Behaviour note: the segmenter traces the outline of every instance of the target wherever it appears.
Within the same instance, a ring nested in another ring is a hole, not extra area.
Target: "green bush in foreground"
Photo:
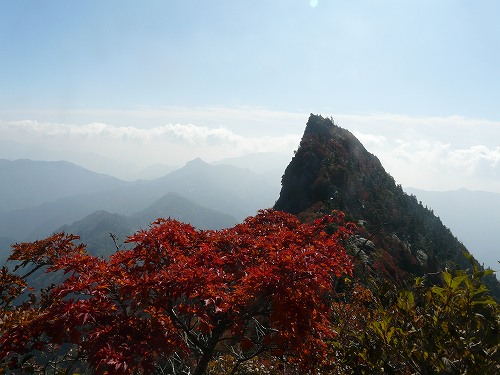
[[[490,295],[487,289],[481,281],[481,277],[491,272],[474,269],[471,276],[463,271],[449,272],[442,272],[443,285],[426,287],[424,278],[416,278],[414,287],[409,290],[398,291],[378,280],[376,285],[369,290],[358,285],[349,291],[350,303],[338,303],[338,313],[334,320],[333,327],[338,333],[338,340],[332,342],[332,355],[337,358],[336,366],[330,369],[331,373],[347,373],[428,374],[500,374],[500,338],[498,304]]]

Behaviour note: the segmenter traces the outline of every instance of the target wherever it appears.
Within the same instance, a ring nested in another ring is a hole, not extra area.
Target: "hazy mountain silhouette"
[[[0,212],[4,212],[19,209],[27,208],[54,201],[61,198],[78,194],[102,191],[126,185],[126,182],[110,176],[93,172],[77,165],[63,161],[48,161],[18,160],[11,161],[2,159],[0,163],[0,203]]]
[[[249,170],[227,165],[211,165],[198,158],[189,162],[182,168],[172,172],[164,177],[151,182],[151,188],[161,190],[168,186],[169,190],[176,192],[192,200],[209,208],[234,216],[241,221],[247,216],[255,214],[257,210],[270,207],[274,204],[279,189],[264,177]]]
[[[210,164],[217,165],[230,165],[245,169],[251,170],[257,173],[267,173],[273,171],[278,171],[282,175],[286,167],[291,159],[292,155],[286,155],[270,152],[262,152],[260,153],[254,153],[236,157],[222,159]]]
[[[127,180],[153,180],[164,176],[178,168],[170,165],[158,163],[156,164],[150,165],[136,172],[127,175]]]
[[[237,218],[208,208],[198,204],[174,192],[170,192],[158,200],[153,203],[148,207],[130,216],[129,220],[133,225],[135,229],[145,228],[154,221],[159,218],[172,218],[183,222],[187,222],[199,229],[220,229],[230,227],[237,223]]]
[[[93,255],[105,257],[116,251],[116,245],[119,245],[119,241],[124,241],[127,237],[133,233],[133,228],[129,219],[125,215],[113,214],[103,210],[99,210],[69,225],[65,225],[54,232],[62,232],[62,231],[80,236],[82,242],[87,245],[87,251]],[[118,240],[115,246],[111,233]]]
[[[236,219],[228,215],[206,208],[183,197],[176,193],[167,193],[167,194],[143,210],[129,216],[110,213],[103,210],[99,210],[69,225],[65,225],[55,231],[62,231],[80,236],[81,242],[87,244],[87,250],[91,254],[105,257],[116,251],[117,246],[121,247],[128,236],[141,229],[145,229],[153,222],[160,218],[171,218],[190,223],[198,229],[219,229],[236,224]]]
[[[122,179],[128,179],[130,175],[143,169],[133,162],[122,161],[91,152],[86,152],[76,149],[63,151],[46,148],[40,144],[28,143],[21,143],[10,140],[0,139],[0,158],[9,160],[26,159],[30,159],[34,161],[47,161],[64,160],[79,166],[98,173],[102,173]]]
[[[263,152],[261,153],[254,153],[238,157],[221,159],[221,160],[211,163],[213,165],[230,165],[250,170],[256,173],[274,187],[275,191],[275,198],[277,197],[281,188],[281,179],[285,169],[291,159],[291,155],[286,155],[269,152]]]
[[[146,208],[129,216],[108,212],[104,210],[98,210],[70,224],[51,228],[46,235],[62,231],[80,236],[80,242],[86,244],[88,252],[92,255],[106,257],[115,252],[119,248],[125,248],[124,241],[136,231],[147,228],[152,222],[159,218],[173,218],[184,222],[188,222],[198,229],[219,229],[235,225],[237,221],[234,217],[210,209],[200,205],[176,193],[168,193]],[[12,238],[0,237],[0,265],[4,264],[10,253],[10,245],[15,242]],[[43,274],[38,282],[44,285]]]
[[[133,183],[119,183],[119,187],[106,190],[64,197],[53,202],[31,207],[4,212],[0,212],[0,236],[10,237],[18,241],[28,241],[49,235],[57,228],[81,219],[99,210],[129,216],[147,208],[170,192],[176,192],[196,204],[233,217],[239,222],[247,216],[255,214],[258,209],[269,207],[273,205],[279,190],[277,186],[269,182],[266,178],[249,170],[226,165],[213,166],[198,159],[188,163],[184,167],[172,172],[161,178],[151,181],[137,181]],[[83,177],[87,174],[83,168]],[[1,195],[0,200],[5,200]],[[204,226],[209,224],[200,223]]]

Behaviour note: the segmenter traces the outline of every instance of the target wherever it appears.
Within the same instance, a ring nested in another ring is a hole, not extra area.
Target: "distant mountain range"
[[[60,198],[112,189],[125,185],[125,182],[110,176],[93,172],[71,163],[63,161],[45,161],[17,160],[11,161],[0,159],[0,213],[20,209],[32,207],[48,202],[54,201]]]
[[[0,264],[8,257],[10,243],[38,239],[60,230],[79,235],[92,253],[105,256],[116,249],[110,233],[118,239],[118,246],[129,235],[160,217],[173,217],[202,229],[217,229],[231,226],[260,209],[274,206],[303,217],[334,208],[342,209],[353,219],[360,220],[367,232],[385,233],[374,244],[393,244],[384,250],[390,261],[408,263],[400,265],[406,270],[417,268],[432,270],[436,267],[456,262],[463,267],[465,260],[459,260],[461,251],[468,247],[480,263],[497,270],[500,246],[496,235],[499,221],[500,194],[462,190],[447,192],[431,192],[408,188],[404,189],[416,198],[407,195],[384,170],[377,158],[367,152],[352,134],[333,126],[326,119],[312,116],[309,121],[300,146],[291,163],[288,157],[265,153],[221,160],[212,164],[196,159],[173,171],[166,165],[157,165],[143,175],[149,177],[165,172],[162,177],[129,182],[91,171],[71,163],[24,160],[0,160]],[[450,253],[437,249],[444,244],[454,248]],[[408,244],[411,253],[404,255]],[[280,194],[282,175],[283,186]]]
[[[196,158],[183,167],[151,181],[141,180],[129,182],[93,172],[67,162],[3,161],[0,203],[0,244],[32,240],[49,235],[65,225],[70,225],[98,212],[93,218],[106,218],[105,222],[116,223],[123,232],[143,226],[160,216],[172,216],[202,228],[220,228],[233,225],[263,208],[272,207],[279,192],[279,178],[230,165],[212,165]],[[106,216],[103,211],[111,215],[123,215],[127,220],[120,222],[117,216]]]
[[[58,151],[43,147],[40,144],[15,142],[14,140],[0,139],[0,150],[1,158],[11,160],[25,159],[49,161],[61,160],[65,160],[90,170],[127,180],[141,177],[134,177],[138,174],[142,174],[140,166],[130,162],[120,161],[97,154],[75,150]]]

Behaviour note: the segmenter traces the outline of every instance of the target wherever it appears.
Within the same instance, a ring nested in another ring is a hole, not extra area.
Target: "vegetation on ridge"
[[[335,209],[344,211],[349,219],[359,224],[359,243],[363,244],[366,239],[370,239],[359,251],[374,276],[390,278],[401,285],[408,277],[440,272],[446,269],[465,269],[470,267],[467,248],[461,243],[431,210],[425,207],[413,196],[407,195],[403,190],[385,170],[378,159],[367,151],[359,141],[348,131],[336,125],[332,119],[311,114],[302,139],[293,159],[285,171],[282,181],[282,190],[274,208],[295,214],[304,221],[309,221]],[[485,282],[496,298],[500,300],[500,284],[493,275],[485,276]]]
[[[86,254],[84,245],[75,245],[76,236],[60,233],[38,242],[15,244],[10,259],[26,270],[24,275],[14,274],[4,267],[0,275],[0,364],[13,371],[36,373],[179,374],[290,374],[399,373],[403,374],[460,373],[497,373],[499,350],[499,317],[497,305],[480,279],[486,272],[475,269],[473,274],[442,272],[443,286],[432,286],[419,277],[411,289],[396,289],[381,278],[360,279],[346,250],[355,250],[355,224],[345,222],[344,213],[338,212],[318,219],[310,224],[300,223],[295,216],[268,209],[230,229],[201,231],[175,220],[162,220],[129,238],[132,249],[119,251],[106,260]],[[69,278],[38,293],[28,289],[27,276],[41,269],[48,273],[64,271]],[[24,303],[13,303],[23,293],[28,295]]]

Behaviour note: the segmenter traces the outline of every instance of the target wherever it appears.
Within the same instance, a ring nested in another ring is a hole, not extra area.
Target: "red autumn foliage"
[[[342,245],[355,229],[353,224],[345,224],[343,213],[337,212],[308,224],[301,223],[294,215],[266,209],[232,228],[218,231],[195,229],[191,226],[171,219],[155,221],[148,230],[140,231],[128,239],[132,249],[117,252],[108,259],[97,258],[86,253],[84,247],[73,244],[77,237],[58,233],[44,241],[15,245],[12,257],[23,265],[48,266],[48,272],[62,271],[68,276],[63,282],[47,291],[36,301],[16,306],[3,306],[0,343],[0,360],[13,368],[34,366],[37,351],[46,353],[49,349],[71,348],[73,363],[84,363],[94,370],[111,374],[149,373],[157,364],[173,358],[191,369],[193,374],[203,374],[210,361],[230,350],[240,363],[263,353],[279,357],[283,356],[306,369],[313,368],[326,358],[327,341],[335,336],[329,321],[333,309],[329,297],[339,276],[351,274],[352,265]],[[337,230],[332,235],[327,229],[332,223]],[[35,353],[34,357],[24,363],[27,353]],[[2,276],[1,285],[8,281],[20,283]],[[8,290],[2,287],[2,296]]]

